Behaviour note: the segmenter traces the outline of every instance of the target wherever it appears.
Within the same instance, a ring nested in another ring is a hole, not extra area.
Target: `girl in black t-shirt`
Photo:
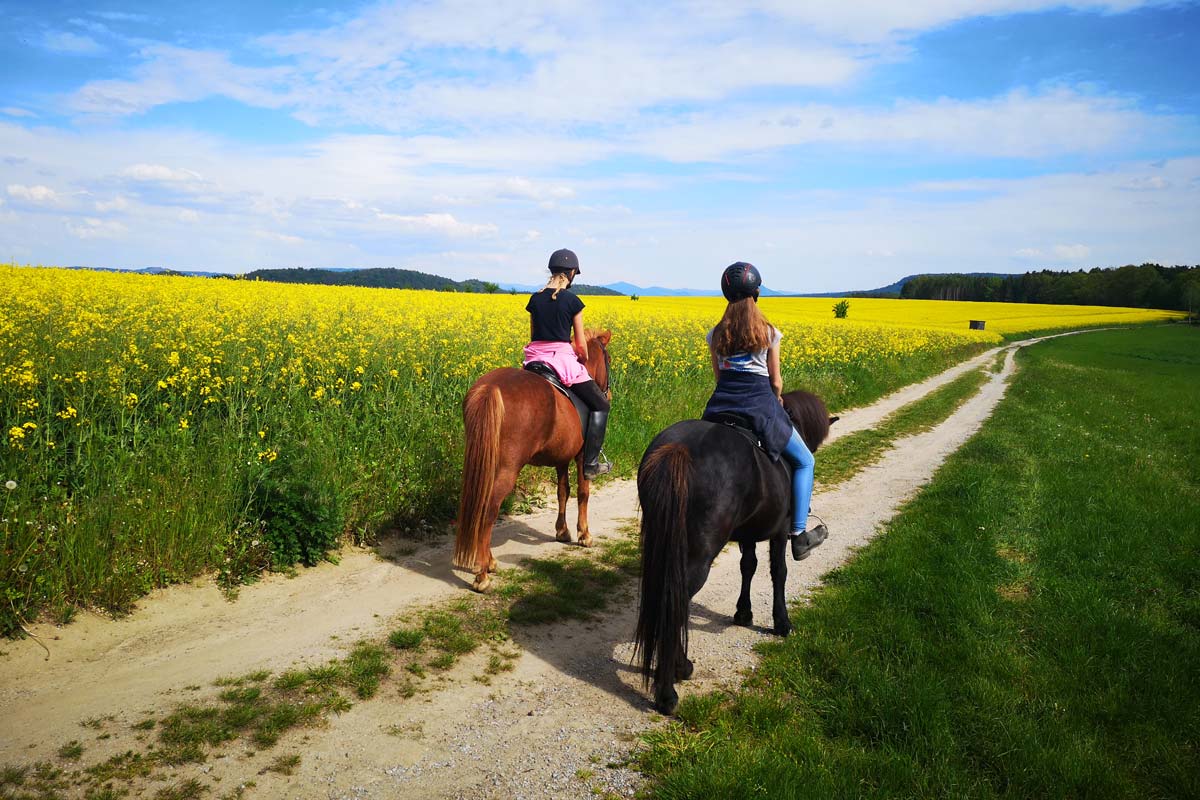
[[[569,288],[574,278],[580,271],[576,254],[566,248],[552,253],[549,260],[550,279],[545,288],[532,294],[526,308],[530,315],[530,342],[524,349],[524,363],[539,361],[547,363],[554,369],[560,380],[585,402],[590,411],[585,433],[584,452],[584,477],[589,479],[611,471],[611,463],[600,459],[610,406],[609,400],[598,388],[586,369],[588,350],[582,319],[583,302]]]

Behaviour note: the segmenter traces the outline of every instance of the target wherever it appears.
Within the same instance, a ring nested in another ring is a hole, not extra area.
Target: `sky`
[[[534,284],[544,279],[549,252],[567,246],[579,254],[583,283],[708,288],[731,261],[751,261],[775,291],[817,292],[875,288],[912,273],[1077,269],[1137,263],[1200,264],[1200,2],[1008,0],[770,0],[634,3],[549,0],[390,2],[37,2],[0,2],[0,262],[238,272],[280,267],[398,267],[463,278]]]

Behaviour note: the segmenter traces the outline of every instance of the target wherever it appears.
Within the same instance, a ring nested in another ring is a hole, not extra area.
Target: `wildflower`
[[[268,463],[273,462],[277,459],[278,453],[274,448],[258,452],[259,461]]]
[[[5,487],[8,491],[12,491],[16,489],[18,485],[16,481],[10,479],[5,482]]]
[[[179,430],[185,430],[189,428],[189,424],[187,419],[188,418],[184,417],[179,420]]]

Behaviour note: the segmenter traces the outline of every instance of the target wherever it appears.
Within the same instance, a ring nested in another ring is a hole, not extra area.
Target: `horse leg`
[[[770,571],[773,585],[773,609],[774,633],[780,636],[786,636],[791,632],[792,628],[787,609],[785,594],[787,570],[786,551],[788,545],[787,536],[783,533],[778,533],[769,540]]]
[[[741,589],[734,617],[734,624],[748,627],[752,625],[753,616],[750,595],[751,581],[757,569],[756,543],[752,541],[743,541],[739,543],[742,555],[740,566],[742,580]]]
[[[711,558],[701,560],[690,560],[687,571],[688,589],[688,605],[690,610],[691,601],[703,586],[710,572],[712,562]],[[675,675],[677,682],[689,679],[694,674],[694,662],[687,657],[687,651],[685,650],[680,661],[676,666]]]
[[[584,477],[584,469],[582,450],[576,460],[578,484],[577,499],[578,512],[577,525],[577,543],[584,547],[591,547],[593,543],[588,524],[588,504],[590,496],[591,481]]]
[[[493,491],[487,509],[487,514],[492,523],[484,538],[479,559],[476,563],[483,565],[477,574],[472,587],[477,592],[485,592],[492,583],[489,573],[497,571],[498,564],[491,550],[491,539],[495,523],[503,501],[514,488],[518,469],[501,466],[497,473]]]
[[[557,466],[557,493],[559,510],[555,525],[557,541],[570,543],[571,539],[567,522],[566,510],[570,495],[570,486],[569,469],[567,465]]]

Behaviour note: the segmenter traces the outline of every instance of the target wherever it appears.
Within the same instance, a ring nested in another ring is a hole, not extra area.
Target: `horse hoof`
[[[736,625],[747,627],[751,627],[752,625],[753,617],[752,612],[746,612],[744,613],[739,611],[734,615],[733,620]]]
[[[472,585],[472,589],[477,592],[482,593],[486,592],[493,582],[490,576],[485,574],[478,575]]]
[[[571,536],[568,530],[564,530],[557,532],[556,536],[556,540],[563,543],[571,543]]]
[[[590,534],[585,534],[579,538],[578,543],[581,547],[590,548],[593,544],[593,540]]]
[[[781,637],[787,637],[792,631],[792,627],[790,623],[783,625],[776,625],[773,630],[774,634]]]
[[[488,569],[489,574],[498,570],[498,563],[494,557],[492,557],[489,562]]]
[[[666,697],[656,697],[654,704],[654,708],[664,715],[669,716],[673,714],[678,704],[678,697],[676,693],[672,691],[670,695]]]
[[[680,681],[689,679],[694,674],[694,663],[690,660],[686,660],[677,666],[676,671],[676,679]]]

